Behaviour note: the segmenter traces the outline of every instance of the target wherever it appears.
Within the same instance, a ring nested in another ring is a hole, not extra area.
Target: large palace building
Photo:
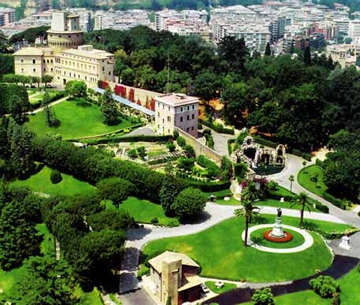
[[[34,76],[41,77],[45,75],[50,75],[54,77],[53,82],[64,85],[71,80],[79,80],[83,81],[90,87],[96,87],[98,80],[114,82],[114,55],[102,50],[95,49],[90,45],[83,45],[83,33],[79,28],[79,16],[62,12],[60,13],[53,13],[51,28],[47,33],[47,47],[24,47],[14,54],[15,68],[15,73],[19,75]]]

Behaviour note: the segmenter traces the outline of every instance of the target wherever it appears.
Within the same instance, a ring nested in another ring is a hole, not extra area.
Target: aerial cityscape
[[[280,1],[252,0],[112,0],[0,0],[0,304],[39,305],[67,304],[108,305],[177,305],[185,304],[253,305],[360,305],[360,2],[356,0],[284,0]]]

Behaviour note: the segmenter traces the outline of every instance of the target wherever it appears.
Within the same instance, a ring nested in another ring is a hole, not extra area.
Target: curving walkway
[[[144,294],[136,275],[140,253],[143,246],[149,242],[157,239],[180,236],[198,233],[222,221],[233,217],[234,210],[240,206],[232,206],[220,205],[208,202],[202,217],[198,223],[184,225],[174,228],[163,228],[146,225],[142,228],[136,229],[132,229],[127,232],[127,240],[125,244],[126,250],[121,266],[119,290],[121,294],[120,299],[124,305],[133,304],[131,300],[135,297],[143,295],[142,300],[146,303]],[[292,187],[293,192],[298,193],[304,191],[312,198],[329,207],[329,214],[313,212],[304,212],[304,218],[309,219],[350,224],[356,227],[360,227],[360,219],[354,212],[341,210],[327,201],[301,187],[295,178]],[[332,241],[331,245],[336,255],[332,266],[322,273],[331,275],[336,278],[348,272],[358,263],[360,255],[360,243],[356,243],[351,251],[344,253],[338,247],[339,241]],[[298,173],[303,167],[302,163],[304,159],[289,154],[285,169],[280,173],[267,177],[277,182],[285,188],[290,189],[290,183],[289,178],[291,174],[296,178]],[[308,289],[308,284],[309,278],[288,283],[260,283],[250,284],[248,290],[275,285],[275,295]],[[250,293],[244,293],[244,289],[241,289],[241,293],[235,293],[234,303],[230,299],[226,297],[227,293],[210,300],[219,304],[237,304],[242,301],[246,301],[250,300],[246,295]],[[276,208],[265,206],[260,208],[260,213],[274,215],[278,214]],[[282,209],[284,216],[299,217],[300,210]],[[351,237],[356,241],[360,241],[360,232]],[[224,296],[227,301],[223,303]],[[308,161],[307,165],[312,164]]]

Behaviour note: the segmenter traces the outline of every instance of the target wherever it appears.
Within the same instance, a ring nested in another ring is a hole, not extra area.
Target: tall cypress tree
[[[266,44],[266,47],[264,55],[267,56],[271,56],[271,50],[269,42]]]
[[[309,46],[307,46],[304,52],[304,63],[307,65],[311,65],[311,51]]]

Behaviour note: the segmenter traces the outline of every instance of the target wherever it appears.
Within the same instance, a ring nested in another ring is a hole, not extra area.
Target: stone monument
[[[282,212],[281,208],[277,208],[277,217],[273,228],[270,234],[272,237],[280,239],[285,237],[285,232],[284,234],[283,228],[281,216],[282,216]]]
[[[350,250],[352,246],[352,245],[350,241],[350,237],[346,235],[341,238],[341,243],[340,241],[339,247],[344,249],[346,250]]]

